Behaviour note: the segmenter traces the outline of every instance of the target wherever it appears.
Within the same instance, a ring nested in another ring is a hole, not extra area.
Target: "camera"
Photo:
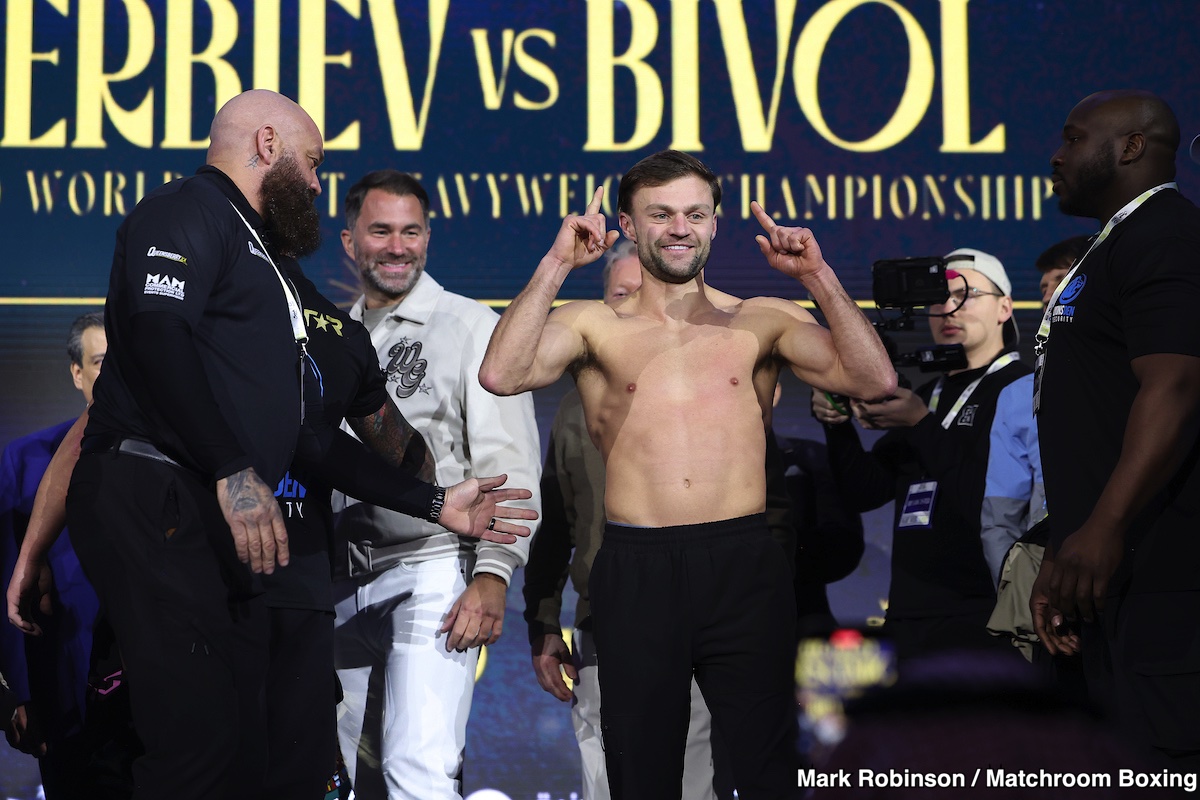
[[[910,353],[899,353],[893,340],[886,333],[890,331],[912,330],[914,316],[929,316],[928,312],[918,314],[918,310],[946,302],[950,293],[946,271],[947,259],[937,256],[879,260],[872,265],[872,284],[873,298],[881,318],[873,323],[882,340],[895,367],[916,367],[923,372],[941,372],[967,368],[967,359],[962,345],[939,345],[919,349]],[[883,310],[899,310],[899,316],[884,317]]]
[[[918,257],[876,261],[872,267],[872,279],[873,299],[879,309],[914,309],[944,302],[949,294],[948,282],[945,272],[946,261],[938,257]]]

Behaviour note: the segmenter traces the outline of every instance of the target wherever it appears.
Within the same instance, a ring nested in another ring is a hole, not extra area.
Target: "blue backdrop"
[[[63,338],[72,317],[102,303],[115,227],[140,196],[172,175],[190,173],[203,161],[207,125],[220,102],[248,87],[278,88],[304,105],[328,137],[320,204],[326,243],[304,266],[333,300],[351,300],[358,287],[338,244],[340,200],[350,182],[369,169],[387,166],[418,172],[434,199],[429,270],[452,291],[500,302],[519,292],[567,212],[580,212],[595,185],[607,187],[605,211],[613,213],[618,175],[640,157],[667,146],[693,151],[721,175],[725,197],[707,280],[732,294],[799,297],[799,286],[766,268],[755,246],[749,200],[759,199],[782,222],[810,226],[854,297],[869,298],[869,266],[875,259],[937,254],[965,245],[996,253],[1008,267],[1028,341],[1038,292],[1033,260],[1047,245],[1096,226],[1058,213],[1047,176],[1063,120],[1076,101],[1101,88],[1139,87],[1156,91],[1175,107],[1186,140],[1200,131],[1200,91],[1192,61],[1200,49],[1195,3],[1110,0],[592,0],[505,2],[465,0],[4,0],[0,136],[0,217],[5,235],[0,279],[0,443],[77,414],[80,402],[67,381]],[[512,798],[568,798],[580,785],[566,707],[539,690],[529,668],[518,591],[513,587],[504,639],[490,652],[472,717],[467,782],[472,791],[492,787]],[[887,512],[869,524],[870,549],[861,572],[833,592],[836,609],[851,623],[877,613],[886,590]],[[788,435],[818,435],[807,420],[804,388],[788,384],[779,426]],[[0,760],[0,796],[29,796],[28,772]],[[564,297],[598,296],[598,270],[572,276]],[[563,389],[557,385],[536,398],[544,433]],[[1200,168],[1180,163],[1181,189],[1195,195]]]

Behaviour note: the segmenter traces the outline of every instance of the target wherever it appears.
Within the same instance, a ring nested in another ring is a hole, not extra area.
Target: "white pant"
[[[357,800],[451,800],[461,797],[461,770],[479,648],[463,653],[445,651],[446,634],[437,633],[453,603],[466,588],[470,557],[457,556],[419,562],[401,563],[371,578],[338,581],[335,585],[335,659],[344,698],[338,710],[338,730],[341,749]]]
[[[578,675],[574,688],[575,699],[572,704],[572,721],[581,755],[583,786],[583,800],[609,800],[610,794],[603,749],[600,709],[601,703],[594,640],[588,631],[574,629],[572,643],[572,660]],[[711,747],[711,717],[695,679],[691,684],[691,713],[686,745],[681,798],[685,800],[716,800],[713,784],[714,774]]]

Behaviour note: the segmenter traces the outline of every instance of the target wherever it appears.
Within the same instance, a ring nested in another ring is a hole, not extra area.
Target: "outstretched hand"
[[[753,201],[750,208],[767,235],[756,235],[756,241],[771,267],[801,281],[828,268],[815,237],[807,227],[783,227],[776,224],[757,201]]]
[[[502,506],[497,504],[509,501],[529,499],[533,496],[530,490],[521,488],[498,489],[508,478],[503,474],[495,477],[485,478],[469,478],[456,485],[447,488],[444,505],[438,522],[445,528],[461,535],[498,543],[509,544],[516,542],[518,536],[525,537],[531,535],[528,527],[504,521],[510,519],[537,520],[537,512],[531,509]]]
[[[37,607],[43,615],[50,615],[52,611],[51,595],[53,584],[51,570],[44,561],[32,561],[19,556],[7,592],[7,613],[9,621],[24,633],[30,635],[41,635],[41,627],[34,621],[33,608]]]
[[[607,230],[606,218],[600,210],[604,191],[603,187],[598,187],[582,215],[568,215],[564,220],[548,255],[572,269],[586,265],[595,261],[614,244],[619,236],[619,230]]]

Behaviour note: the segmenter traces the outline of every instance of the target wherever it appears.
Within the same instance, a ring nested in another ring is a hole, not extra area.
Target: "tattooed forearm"
[[[361,440],[392,464],[414,473],[423,480],[433,481],[433,464],[432,457],[423,439],[389,400],[374,415],[348,420],[351,427]]]
[[[381,407],[380,411],[367,417],[357,418],[348,418],[348,423],[357,436],[373,450],[390,463],[397,466],[402,462],[405,450],[415,432],[406,423],[398,412],[388,412],[392,405],[388,403]],[[400,418],[403,424],[397,424],[390,419],[394,416]]]

